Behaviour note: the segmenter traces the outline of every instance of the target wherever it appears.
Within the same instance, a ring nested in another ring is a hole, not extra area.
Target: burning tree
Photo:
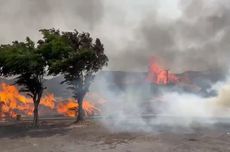
[[[91,38],[89,33],[79,33],[75,30],[74,32],[60,32],[59,30],[51,29],[45,29],[41,31],[43,35],[43,40],[39,40],[39,45],[38,47],[46,52],[45,57],[48,61],[49,67],[49,74],[53,74],[56,75],[60,73],[64,75],[65,80],[61,83],[65,83],[71,86],[69,88],[73,90],[74,97],[78,103],[78,107],[77,122],[84,119],[84,111],[82,107],[84,97],[88,91],[90,85],[93,79],[96,72],[100,70],[103,66],[107,65],[108,59],[106,55],[104,54],[104,50],[103,45],[99,39],[96,39],[94,43],[92,38]]]
[[[35,43],[29,38],[27,37],[25,42],[21,42],[15,41],[11,43],[13,44],[1,45],[0,48],[0,75],[6,77],[16,77],[15,84],[19,85],[21,87],[20,91],[25,93],[33,99],[34,107],[34,109],[33,114],[34,112],[33,126],[37,126],[38,124],[38,108],[43,92],[45,88],[43,85],[44,79],[44,77],[46,73],[47,62],[45,61],[43,56],[39,50],[35,47]]]

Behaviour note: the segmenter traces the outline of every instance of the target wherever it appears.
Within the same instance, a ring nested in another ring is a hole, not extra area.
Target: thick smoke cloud
[[[225,81],[216,83],[211,90],[215,90],[218,94],[216,96],[208,97],[203,97],[194,93],[182,91],[178,89],[162,88],[156,93],[151,92],[152,88],[148,85],[144,84],[140,84],[136,87],[131,86],[121,90],[109,86],[106,80],[112,79],[112,77],[108,77],[100,80],[100,85],[97,89],[97,91],[101,92],[107,101],[102,106],[102,117],[103,115],[102,123],[109,129],[113,131],[127,131],[134,132],[138,131],[151,132],[167,131],[178,132],[191,132],[195,131],[197,127],[201,126],[206,127],[215,127],[222,123],[229,123],[230,111],[230,106],[229,102],[230,96],[230,83],[229,79]]]
[[[106,52],[110,59],[108,70],[145,71],[147,70],[148,61],[151,56],[155,56],[162,65],[175,72],[180,72],[188,70],[213,70],[220,74],[225,74],[225,69],[229,63],[228,58],[230,54],[228,50],[230,48],[228,41],[230,37],[230,2],[226,0],[221,1],[213,0],[192,0],[184,1],[175,0],[169,3],[178,3],[178,11],[181,14],[172,19],[164,16],[159,5],[160,1],[156,0],[151,2],[147,0],[142,2],[129,0],[123,1],[119,0],[110,2],[105,0],[69,0],[65,1],[59,0],[17,0],[19,1],[11,0],[6,1],[0,0],[0,42],[3,43],[9,42],[15,39],[23,40],[27,36],[32,36],[35,40],[40,38],[40,34],[37,31],[42,28],[50,28],[54,27],[63,30],[72,30],[76,28],[80,31],[89,31],[93,37],[100,37],[104,43]],[[168,14],[175,14],[175,12],[168,12]],[[163,7],[170,6],[165,4]],[[169,7],[168,11],[172,11]]]
[[[229,52],[230,44],[228,42],[230,35],[230,1],[220,1],[198,0],[192,0],[188,1],[180,1],[181,16],[176,19],[171,20],[167,20],[159,14],[156,13],[144,16],[139,26],[134,31],[134,40],[128,44],[123,53],[117,56],[117,66],[125,65],[123,66],[127,69],[133,69],[129,67],[140,69],[146,69],[146,64],[147,66],[149,57],[154,56],[159,59],[161,63],[172,71],[181,72],[187,70],[211,70],[218,71],[221,73],[225,72],[229,62],[230,50]]]
[[[0,28],[0,42],[4,43],[12,41],[16,39],[24,40],[25,36],[31,36],[36,39],[40,38],[38,30],[42,28],[59,28],[62,30],[70,30],[77,29],[81,31],[92,31],[95,26],[102,20],[104,12],[103,4],[101,0],[93,1],[95,0],[64,0],[66,1],[58,0],[16,0],[10,0],[6,1],[2,0],[0,2],[0,21],[1,19]]]

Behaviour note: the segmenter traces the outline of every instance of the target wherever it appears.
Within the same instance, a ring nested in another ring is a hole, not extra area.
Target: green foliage
[[[65,80],[64,82],[70,85],[74,92],[76,99],[80,95],[84,95],[88,90],[89,86],[93,79],[95,73],[99,70],[104,66],[107,65],[108,59],[104,53],[104,49],[102,44],[99,39],[96,39],[94,43],[92,38],[91,38],[89,33],[79,33],[75,30],[74,32],[61,32],[57,30],[53,29],[48,30],[44,29],[39,31],[41,31],[43,35],[43,40],[40,40],[38,48],[46,52],[44,57],[48,60],[49,70],[49,74],[55,75],[60,73],[64,75]]]
[[[102,44],[99,39],[96,39],[94,43],[89,33],[79,33],[75,30],[74,32],[60,32],[59,30],[51,29],[43,29],[39,31],[43,34],[43,38],[37,42],[37,47],[31,39],[27,37],[25,42],[21,42],[15,41],[10,44],[0,46],[0,76],[8,77],[11,76],[17,77],[15,83],[21,86],[21,91],[25,92],[34,99],[34,114],[35,125],[37,124],[38,116],[38,107],[44,89],[43,84],[45,74],[46,75],[54,75],[63,74],[65,79],[64,83],[69,84],[74,93],[74,97],[75,97],[79,100],[77,101],[82,103],[82,100],[88,89],[93,79],[95,74],[98,70],[102,69],[103,66],[107,65],[108,59],[104,53],[104,49]],[[80,109],[82,104],[79,103]]]
[[[16,83],[21,86],[22,86],[22,90],[34,94],[36,94],[36,87],[41,87],[41,82],[46,71],[45,70],[46,65],[42,56],[35,47],[35,46],[34,42],[27,37],[25,42],[21,42],[15,41],[11,43],[13,44],[1,45],[0,48],[0,72],[1,76],[16,76]]]
[[[34,121],[33,125],[37,127],[38,119],[38,107],[44,89],[43,84],[44,79],[43,78],[46,73],[46,67],[47,65],[45,61],[43,56],[35,46],[34,42],[29,38],[27,37],[25,42],[21,42],[15,41],[11,43],[13,44],[1,45],[0,48],[0,75],[6,77],[7,77],[11,76],[16,77],[15,84],[19,85],[20,87],[20,91],[27,93],[32,98],[34,102]]]

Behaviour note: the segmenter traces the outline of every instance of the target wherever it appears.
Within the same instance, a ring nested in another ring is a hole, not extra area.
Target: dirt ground
[[[28,123],[8,124],[1,124],[0,129],[0,152],[172,152],[230,152],[230,127],[223,124],[212,128],[199,127],[190,132],[175,133],[168,131],[164,131],[148,133],[118,132],[111,131],[105,128],[99,123],[92,120],[76,125],[71,124],[69,121],[53,122],[42,122],[42,126],[37,129],[29,127]]]

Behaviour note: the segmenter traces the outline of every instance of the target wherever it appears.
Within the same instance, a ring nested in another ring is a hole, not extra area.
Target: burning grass
[[[21,94],[16,86],[5,84],[7,83],[1,83],[0,86],[0,119],[7,118],[11,118],[16,119],[17,115],[21,115],[32,116],[33,114],[33,100],[30,98],[26,96]],[[64,115],[62,116],[74,117],[78,114],[77,113],[76,109],[78,108],[78,104],[74,99],[70,98],[66,100],[58,100],[58,102],[53,94],[46,94],[41,100],[40,105],[51,111],[57,112],[59,114]],[[86,100],[83,103],[83,108],[87,116],[92,115],[96,112],[97,113],[101,111],[93,105],[90,101]]]
[[[78,108],[78,104],[77,104],[74,99],[68,99],[68,101],[67,102],[63,102],[58,104],[57,109],[58,113],[60,113],[66,116],[71,117],[75,117],[76,115],[76,111],[74,111]],[[83,108],[85,112],[86,115],[94,115],[95,112],[100,112],[100,110],[91,104],[89,101],[85,100],[83,103]]]

